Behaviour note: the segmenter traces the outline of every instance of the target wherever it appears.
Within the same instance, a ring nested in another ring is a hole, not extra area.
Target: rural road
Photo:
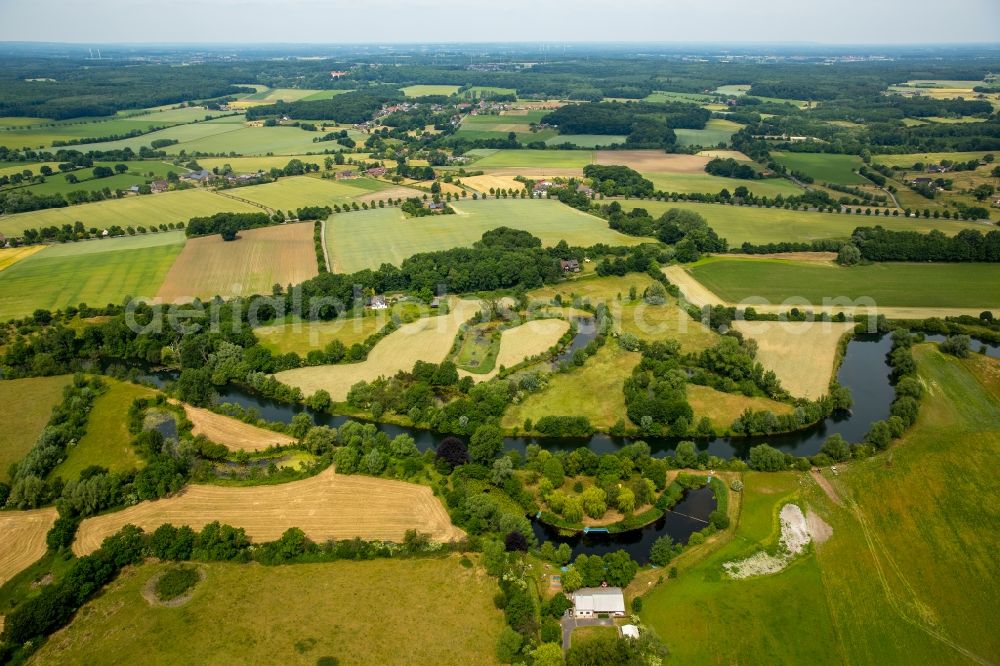
[[[678,286],[687,301],[699,307],[707,305],[720,305],[743,307],[739,304],[726,301],[697,281],[686,269],[679,265],[671,265],[662,269],[670,282]],[[943,317],[968,315],[976,317],[986,308],[934,308],[912,307],[871,307],[871,313],[881,314],[891,319],[924,319],[932,317]],[[820,305],[804,306],[800,304],[759,304],[753,303],[752,306],[757,312],[778,314],[786,312],[793,307],[818,313],[829,313],[848,312],[849,308],[836,305],[824,306]],[[869,307],[860,305],[854,308],[855,314],[869,314]]]

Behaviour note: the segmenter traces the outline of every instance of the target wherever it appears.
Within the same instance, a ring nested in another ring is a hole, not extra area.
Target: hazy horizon
[[[24,0],[0,1],[0,41],[81,44],[295,44],[318,45],[350,44],[493,43],[605,43],[860,46],[929,46],[1000,42],[1000,4],[994,0],[954,0],[944,11],[939,4],[887,0],[881,3],[853,0],[810,7],[796,0],[773,0],[764,7],[734,0],[658,2],[654,0],[628,0],[610,7],[594,0],[556,1],[546,3],[512,0],[502,5],[473,5],[455,0],[416,0],[403,4],[390,0],[371,0],[363,4],[331,0],[287,0],[279,4],[262,0],[216,0],[212,3],[180,0],[167,4],[150,0],[131,0],[127,3],[109,0],[55,0],[46,4]],[[140,31],[155,27],[146,39]]]

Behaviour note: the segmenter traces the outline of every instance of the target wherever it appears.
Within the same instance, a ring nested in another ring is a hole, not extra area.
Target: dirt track
[[[446,542],[464,537],[464,532],[451,524],[448,513],[429,487],[400,481],[361,476],[335,474],[332,468],[312,478],[274,486],[230,487],[192,484],[173,497],[141,503],[120,511],[86,519],[81,523],[73,548],[74,554],[84,555],[95,551],[104,539],[130,522],[150,532],[162,524],[188,525],[197,530],[215,520],[246,530],[247,535],[255,542],[276,540],[290,527],[299,527],[314,541],[360,537],[369,540],[401,541],[407,529],[429,534],[434,541]]]
[[[47,549],[46,534],[53,524],[57,516],[56,508],[45,508],[31,511],[9,511],[0,513],[0,584],[5,583],[44,555]]]

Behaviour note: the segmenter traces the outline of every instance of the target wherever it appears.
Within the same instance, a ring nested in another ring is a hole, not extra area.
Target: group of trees
[[[585,177],[593,181],[595,189],[605,196],[618,196],[637,197],[648,196],[653,193],[653,183],[634,170],[626,166],[609,166],[591,164],[584,166],[583,171]]]
[[[705,171],[712,175],[731,178],[742,179],[757,179],[762,177],[761,173],[751,164],[746,162],[739,162],[732,158],[714,158],[705,165]]]
[[[710,112],[694,104],[675,103],[627,102],[594,102],[590,103],[565,105],[541,118],[543,123],[558,126],[561,134],[627,135],[626,141],[630,146],[671,147],[676,144],[676,136],[673,130],[678,128],[703,129],[710,116]]]
[[[404,101],[405,95],[395,86],[374,86],[337,95],[329,99],[310,101],[281,102],[271,105],[253,106],[247,109],[246,115],[249,120],[285,116],[298,120],[322,120],[335,119],[341,123],[358,124],[369,120],[385,105]]]
[[[986,233],[971,229],[965,229],[951,237],[937,229],[925,234],[913,231],[891,231],[880,226],[870,227],[859,227],[854,230],[851,241],[863,259],[869,261],[924,261],[947,262],[1000,262],[1000,231],[990,231]]]
[[[185,232],[188,237],[209,235],[217,233],[221,234],[224,240],[235,240],[239,231],[267,226],[272,224],[272,219],[267,213],[227,213],[223,212],[206,217],[199,217],[191,218],[186,226]]]

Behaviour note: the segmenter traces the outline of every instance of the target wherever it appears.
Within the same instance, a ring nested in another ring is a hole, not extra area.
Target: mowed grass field
[[[492,603],[497,584],[477,567],[463,568],[457,555],[445,558],[399,559],[267,567],[253,564],[204,563],[205,580],[195,586],[192,599],[180,608],[151,608],[141,594],[148,581],[171,565],[150,563],[126,570],[104,593],[83,608],[69,627],[53,635],[33,659],[36,664],[103,663],[275,663],[313,666],[317,664],[435,664],[453,666],[497,664],[493,648],[504,625],[503,614]],[[184,637],[180,640],[164,640],[164,636]]]
[[[456,85],[449,85],[419,84],[401,88],[402,92],[408,97],[418,97],[434,95],[443,95],[447,96],[457,93],[460,87]]]
[[[77,444],[67,448],[66,458],[49,474],[53,478],[59,477],[66,481],[77,479],[82,470],[92,465],[104,467],[114,472],[123,472],[140,468],[144,464],[131,444],[134,435],[128,432],[125,416],[134,399],[153,397],[157,393],[151,389],[130,383],[104,378],[108,386],[106,392],[97,397],[88,419],[86,432]]]
[[[846,297],[850,299],[872,298],[880,306],[946,307],[995,308],[1000,306],[1000,266],[993,264],[946,264],[882,263],[851,267],[781,260],[750,260],[714,258],[692,266],[690,272],[703,285],[729,302],[740,302],[747,298],[761,297],[773,303],[779,303],[793,297],[818,305],[828,298]]]
[[[284,211],[295,210],[306,205],[321,206],[331,206],[348,202],[363,196],[395,188],[393,184],[369,178],[360,178],[348,180],[336,180],[324,179],[307,176],[281,178],[278,182],[240,188],[234,195],[261,204],[270,208]]]
[[[72,381],[69,375],[19,379],[0,381],[0,403],[4,411],[4,418],[0,420],[0,482],[7,482],[11,479],[8,471],[11,465],[18,462],[26,455],[42,432],[50,417],[52,408],[61,402],[63,388]]]
[[[8,216],[0,216],[0,233],[9,236],[19,236],[26,229],[70,225],[80,220],[87,229],[94,228],[102,230],[116,224],[121,227],[186,222],[192,217],[211,215],[218,212],[258,212],[261,208],[202,189],[192,189],[142,196],[130,196],[125,198],[17,214]]]
[[[417,361],[441,363],[447,356],[461,325],[476,313],[480,307],[478,301],[462,300],[454,303],[451,311],[446,315],[424,318],[402,326],[378,342],[364,361],[347,364],[312,366],[283,371],[275,375],[281,382],[298,387],[308,396],[321,389],[326,390],[334,401],[345,401],[351,386],[360,381],[372,381],[380,376],[391,377],[401,370],[410,371]]]
[[[276,540],[290,527],[300,527],[311,540],[320,541],[358,538],[402,542],[406,530],[415,529],[430,536],[435,541],[446,542],[463,538],[464,532],[453,525],[443,505],[428,486],[372,477],[335,474],[332,467],[317,475],[303,480],[277,485],[249,487],[230,487],[192,484],[173,497],[140,503],[119,511],[86,519],[81,524],[72,550],[79,556],[95,551],[104,539],[127,524],[134,524],[150,532],[161,524],[188,525],[197,530],[215,520],[245,529],[250,540],[259,542]]]
[[[846,185],[868,185],[872,182],[855,172],[865,164],[860,157],[852,155],[844,155],[817,153],[799,153],[774,151],[772,155],[777,162],[790,170],[795,170],[813,177],[819,183],[829,182]]]
[[[457,214],[407,219],[399,209],[389,208],[332,215],[326,222],[326,244],[333,271],[348,273],[367,268],[377,269],[383,262],[398,265],[406,258],[418,253],[468,246],[479,240],[485,231],[504,226],[525,230],[539,237],[547,247],[564,240],[571,245],[588,246],[602,242],[611,245],[633,245],[643,242],[641,238],[626,236],[608,228],[605,221],[552,200],[491,199],[484,201],[464,201],[452,204]]]
[[[188,240],[165,276],[156,296],[167,302],[181,302],[198,297],[211,297],[218,295],[225,297],[259,294],[270,294],[274,283],[284,286],[300,283],[317,275],[318,271],[313,239],[314,226],[311,221],[241,231],[235,241],[225,241],[217,234]]]
[[[704,217],[711,227],[733,247],[748,242],[759,244],[788,241],[805,242],[818,239],[848,239],[856,227],[880,225],[890,230],[909,230],[926,233],[937,228],[950,236],[964,229],[974,229],[985,232],[992,228],[986,224],[935,219],[872,216],[798,211],[772,208],[642,200],[621,202],[626,211],[636,207],[642,207],[655,217],[673,208],[692,210]]]
[[[183,231],[51,246],[0,272],[0,320],[23,317],[40,308],[52,310],[85,303],[95,306],[121,302],[127,296],[150,298],[156,294],[165,276],[181,250],[184,242]]]
[[[643,173],[644,177],[652,181],[656,189],[666,192],[689,193],[707,193],[716,194],[726,188],[731,194],[737,187],[744,186],[755,195],[772,198],[780,195],[784,197],[800,195],[804,191],[792,182],[782,178],[773,178],[750,180],[729,178],[714,176],[707,173],[696,174],[678,173]]]
[[[733,134],[742,129],[744,125],[725,119],[711,119],[707,121],[704,129],[675,129],[677,144],[681,146],[701,145],[707,147],[715,146],[719,144],[728,144]]]

